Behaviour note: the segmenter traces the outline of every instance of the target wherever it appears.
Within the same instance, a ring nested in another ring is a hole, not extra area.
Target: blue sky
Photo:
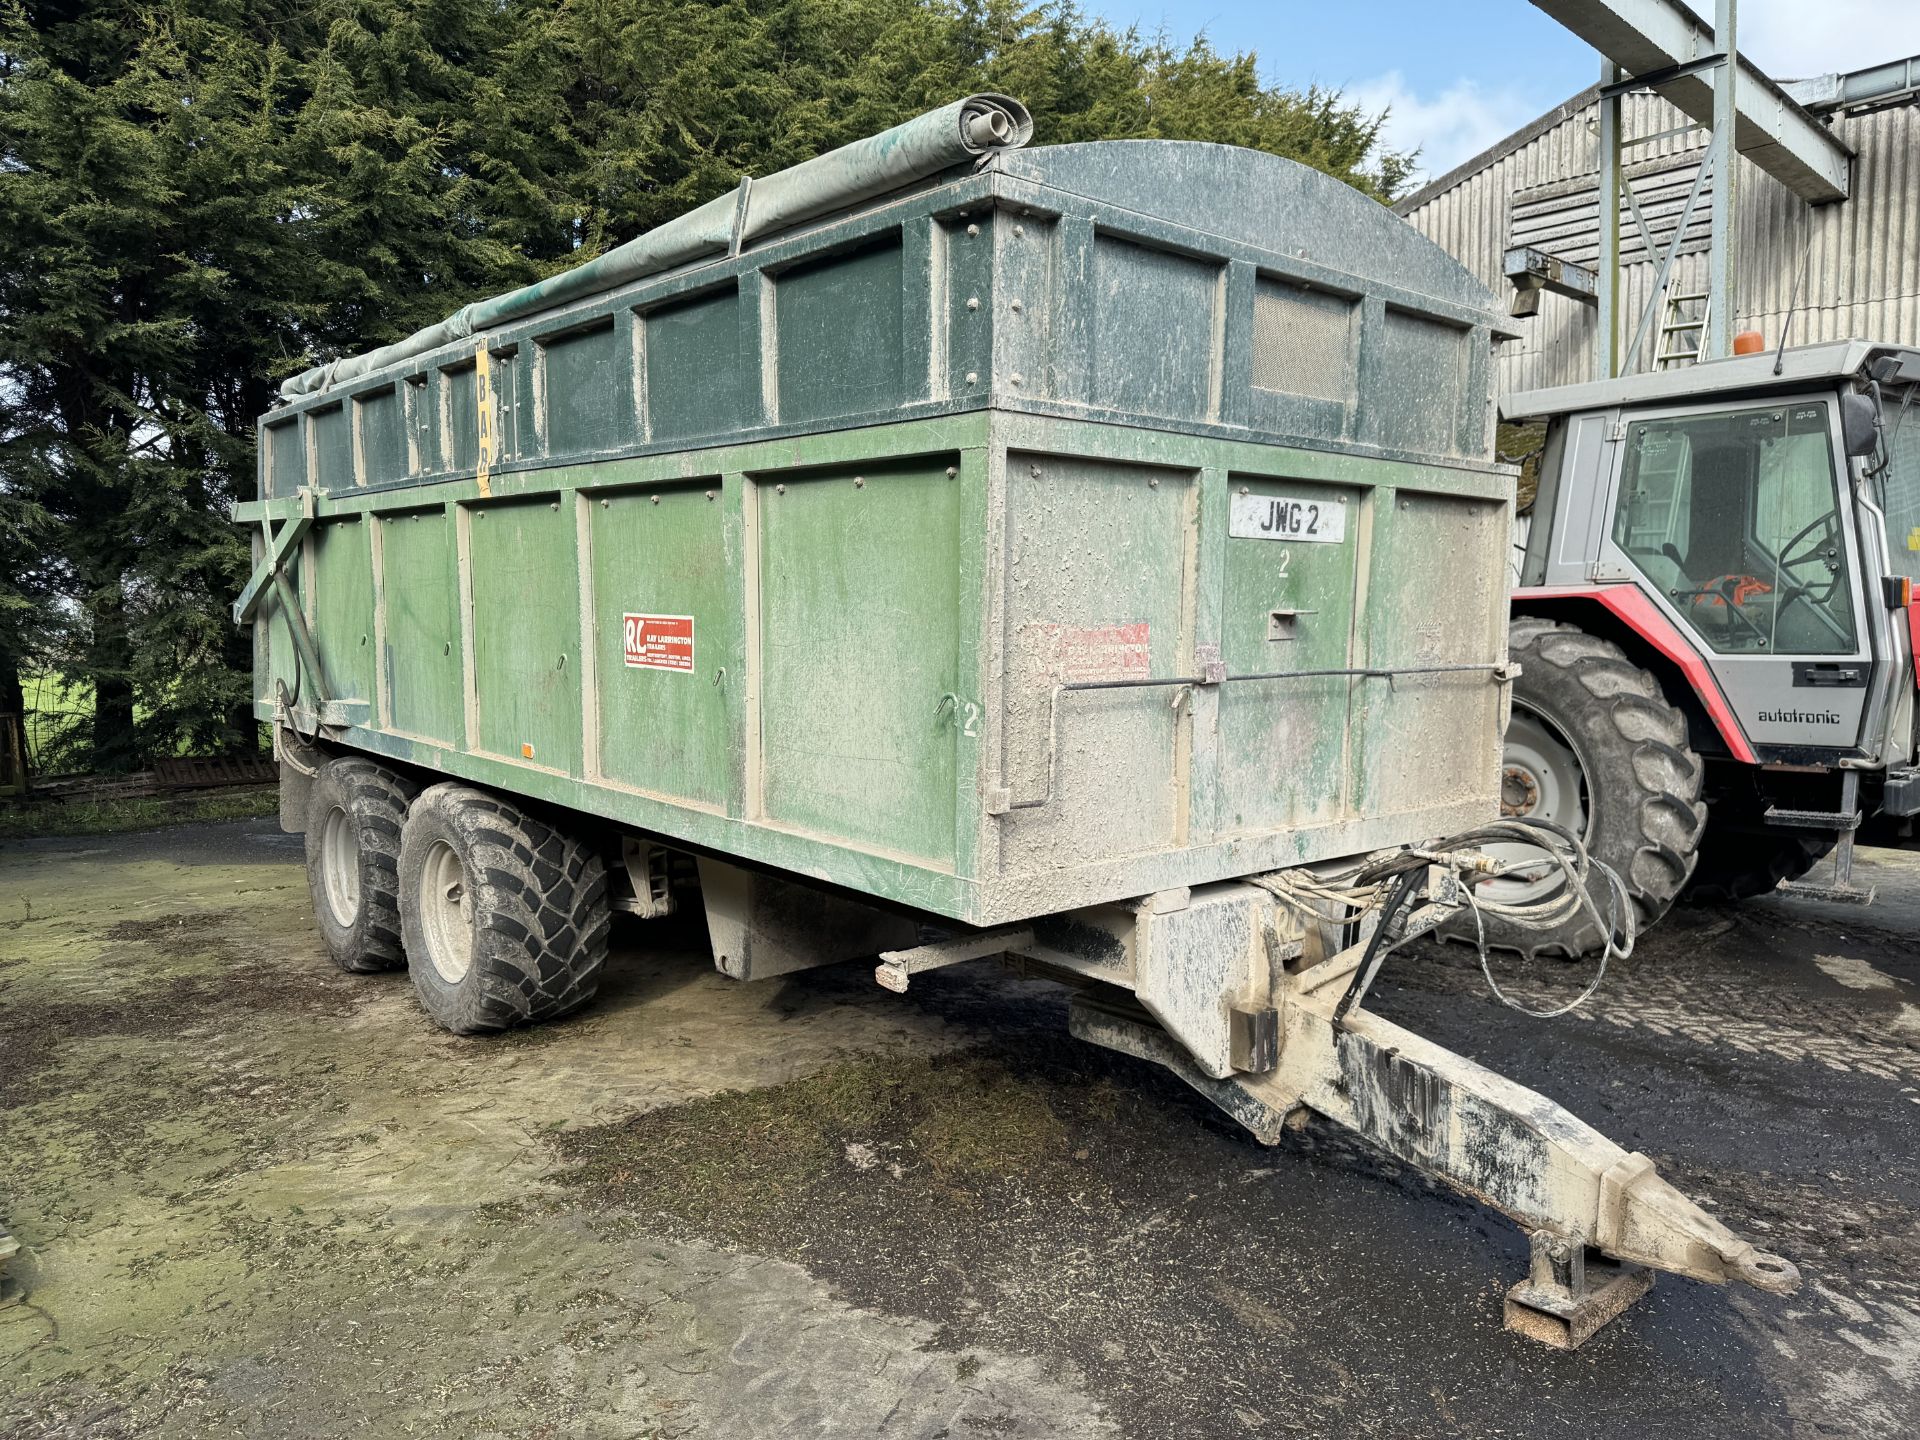
[[[1373,108],[1392,108],[1388,140],[1397,148],[1421,147],[1426,174],[1441,174],[1597,79],[1600,57],[1525,0],[1208,0],[1180,5],[1158,0],[1082,0],[1086,7],[1117,25],[1165,30],[1180,42],[1203,30],[1220,51],[1256,51],[1264,79],[1298,87],[1313,82],[1341,89]],[[1920,52],[1920,0],[1740,0],[1741,49],[1776,78],[1790,78],[1859,68]],[[1710,14],[1712,0],[1693,0],[1694,8]]]

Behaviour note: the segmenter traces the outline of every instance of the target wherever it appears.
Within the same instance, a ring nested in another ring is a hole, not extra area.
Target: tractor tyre
[[[558,1018],[593,999],[608,950],[610,923],[606,868],[598,852],[499,796],[457,783],[442,783],[423,792],[414,804],[402,836],[399,872],[402,920],[409,972],[422,1006],[436,1023],[457,1034],[489,1032]]]
[[[1617,645],[1562,622],[1523,615],[1511,622],[1509,655],[1521,668],[1515,683],[1502,783],[1502,814],[1551,819],[1585,839],[1591,859],[1611,866],[1624,883],[1641,931],[1665,915],[1692,873],[1707,814],[1701,798],[1704,765],[1688,744],[1686,717],[1667,700],[1654,676],[1634,664]],[[1583,910],[1547,930],[1530,930],[1494,916],[1484,917],[1488,945],[1525,955],[1577,957],[1601,949],[1605,936]],[[1565,884],[1556,874],[1529,883],[1511,878],[1485,882],[1476,895],[1511,902],[1538,897]],[[1600,917],[1609,916],[1610,884],[1596,868],[1587,887]],[[1477,933],[1470,915],[1449,923],[1448,937],[1473,943]]]
[[[398,772],[361,756],[343,756],[323,763],[309,785],[304,834],[306,865],[317,925],[330,956],[340,968],[353,974],[398,969],[404,962],[399,903],[398,861],[403,823],[419,786]]]
[[[1792,832],[1775,829],[1738,828],[1721,822],[1717,812],[1711,815],[1699,849],[1699,860],[1683,898],[1689,903],[1732,903],[1771,894],[1782,883],[1801,879],[1836,847],[1836,838],[1817,832]]]

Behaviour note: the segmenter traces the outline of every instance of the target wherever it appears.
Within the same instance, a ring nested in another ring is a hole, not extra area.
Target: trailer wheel
[[[607,952],[610,922],[605,865],[597,853],[502,798],[458,783],[442,783],[422,792],[408,817],[400,849],[401,912],[409,972],[422,1005],[434,1022],[459,1035],[495,1031],[560,1017],[592,1000]]]
[[[355,974],[397,969],[403,962],[397,868],[403,823],[418,787],[404,776],[367,758],[349,755],[322,764],[309,787],[305,829],[306,865],[317,925],[330,956],[341,969]]]
[[[1503,814],[1553,820],[1585,838],[1591,857],[1612,867],[1624,881],[1642,929],[1668,911],[1693,871],[1707,812],[1700,799],[1704,766],[1688,745],[1685,717],[1666,700],[1655,678],[1635,665],[1617,645],[1562,622],[1517,616],[1510,631],[1510,655],[1522,668],[1515,682],[1502,789]],[[1528,955],[1578,956],[1599,948],[1603,936],[1582,913],[1547,931],[1528,931],[1489,916],[1485,924],[1490,945]],[[1520,901],[1564,882],[1552,877],[1530,882],[1507,879],[1486,882],[1476,893],[1485,899]],[[1589,888],[1601,915],[1608,913],[1607,883],[1597,872]],[[1449,938],[1472,941],[1475,933],[1471,919],[1449,925]]]
[[[1743,901],[1772,893],[1780,884],[1801,879],[1835,847],[1836,840],[1829,835],[1722,827],[1717,816],[1711,817],[1700,847],[1699,862],[1683,897],[1690,903],[1722,903]]]

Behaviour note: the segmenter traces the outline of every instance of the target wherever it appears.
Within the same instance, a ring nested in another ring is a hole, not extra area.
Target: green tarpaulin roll
[[[283,382],[280,393],[288,398],[319,392],[534,313],[556,307],[744,245],[751,240],[902,187],[984,153],[1024,146],[1032,136],[1032,118],[1020,102],[1002,95],[982,94],[968,97],[765,178],[743,180],[739,187],[578,267],[520,289],[466,306],[441,322],[381,349],[314,367]]]

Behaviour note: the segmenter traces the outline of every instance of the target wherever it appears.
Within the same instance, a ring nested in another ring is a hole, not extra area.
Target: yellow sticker
[[[490,498],[490,472],[494,451],[493,408],[490,352],[483,339],[476,353],[475,386],[477,417],[477,485],[482,498]]]
[[[1920,551],[1920,527],[1914,527],[1909,533],[1907,540],[1907,548],[1911,551]]]

